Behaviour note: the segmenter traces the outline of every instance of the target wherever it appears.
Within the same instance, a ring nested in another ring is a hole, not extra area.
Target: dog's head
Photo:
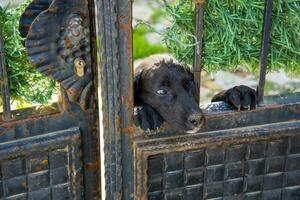
[[[193,79],[193,75],[188,68],[182,65],[173,58],[162,56],[152,56],[143,61],[135,71],[135,81],[134,85],[135,89],[135,104],[141,103],[141,102],[149,105],[155,109],[170,125],[176,129],[190,133],[196,132],[200,129],[204,122],[204,117],[198,104],[197,90]]]

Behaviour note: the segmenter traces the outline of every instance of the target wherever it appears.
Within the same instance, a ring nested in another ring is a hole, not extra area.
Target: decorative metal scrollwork
[[[53,0],[35,0],[29,4],[21,16],[19,26],[19,30],[22,37],[24,38],[26,37],[31,24],[38,15],[42,12],[48,9],[52,1]]]
[[[28,58],[32,65],[41,73],[59,82],[65,90],[70,101],[78,103],[82,109],[88,109],[92,104],[92,97],[91,93],[92,87],[92,72],[91,67],[90,44],[89,19],[87,0],[37,0],[30,4],[23,15],[20,21],[20,30],[22,35],[26,35],[25,46],[28,53]],[[33,18],[34,14],[37,17]]]

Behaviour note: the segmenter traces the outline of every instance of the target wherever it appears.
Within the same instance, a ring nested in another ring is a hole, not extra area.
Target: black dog
[[[145,130],[153,130],[159,128],[164,121],[165,120],[175,129],[189,133],[194,133],[200,130],[200,129],[204,123],[204,116],[197,102],[198,102],[197,90],[193,79],[193,75],[188,67],[181,64],[173,58],[159,55],[155,55],[144,60],[135,70],[134,82],[135,102],[135,124]],[[212,101],[224,101],[233,105],[238,109],[251,109],[256,107],[257,104],[256,91],[246,86],[237,86],[222,92],[213,97]]]

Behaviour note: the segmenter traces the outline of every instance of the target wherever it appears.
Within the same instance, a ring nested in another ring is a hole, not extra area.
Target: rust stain
[[[133,94],[131,93],[129,93],[127,97],[127,101],[126,98],[122,95],[120,98],[121,102],[127,110],[128,109],[134,108],[133,107],[134,104],[133,99]]]
[[[204,4],[205,0],[195,0],[196,4],[200,5],[198,4]]]
[[[134,100],[133,95],[134,95],[133,92],[133,76],[130,76],[129,75],[128,80],[129,85],[128,88],[129,92],[128,95],[128,99],[125,106],[128,108],[132,108],[134,104]],[[133,69],[132,71],[132,75],[133,75]]]
[[[99,164],[97,163],[86,163],[85,165],[85,169],[90,170],[94,170],[95,169],[99,170],[100,168]]]
[[[69,94],[73,97],[71,98],[77,99],[79,96],[80,95],[77,90],[73,88],[70,88],[67,90],[68,94]]]
[[[122,29],[125,33],[126,31],[126,45],[128,49],[132,49],[132,26],[131,22],[127,22],[129,23],[124,23],[120,24],[120,29]],[[129,67],[132,66],[132,57],[130,54],[129,58],[130,57],[128,60],[128,65]]]
[[[50,48],[46,46],[41,48],[40,47],[40,51],[44,52],[49,50]]]
[[[43,160],[41,163],[44,165],[48,165],[48,160],[46,159],[47,160]]]
[[[140,134],[144,132],[142,129],[134,125],[130,125],[132,126],[129,126],[123,129],[123,132],[126,134],[131,134],[135,133],[136,134]]]
[[[120,15],[119,18],[122,19],[126,19],[128,17],[124,15]]]
[[[116,115],[115,122],[117,126],[116,127],[117,129],[115,130],[119,132],[120,130],[120,128],[122,123],[121,116],[118,115],[117,117]]]
[[[121,125],[122,119],[120,115],[118,115],[116,119],[117,124],[120,125]]]
[[[126,82],[129,93],[124,94],[121,98],[122,105],[125,107],[126,113],[129,117],[132,115],[132,111],[134,103],[133,94],[133,66],[132,53],[133,52],[129,51],[126,53],[127,57],[126,59],[127,61],[128,74]],[[129,2],[128,10],[128,14],[119,16],[120,26],[120,28],[124,34],[124,42],[127,49],[132,49],[132,10],[131,5],[130,7],[131,2]]]
[[[64,38],[64,46],[67,48],[71,48],[73,44],[72,43],[69,38]]]
[[[120,28],[127,32],[131,32],[132,30],[131,25],[130,27],[131,23],[122,23],[121,25],[120,23]]]

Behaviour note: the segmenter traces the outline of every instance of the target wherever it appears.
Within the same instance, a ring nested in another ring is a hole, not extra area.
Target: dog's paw
[[[230,89],[219,93],[213,97],[212,102],[220,101],[224,101],[232,105],[239,110],[244,109],[248,109],[248,110],[256,108],[258,103],[257,99],[256,90],[253,89],[247,86],[242,85],[240,86],[236,86]]]
[[[134,117],[135,125],[143,129],[144,130],[148,131],[152,130],[156,130],[162,125],[164,121],[160,114],[150,106],[146,104],[142,104],[134,107]]]

